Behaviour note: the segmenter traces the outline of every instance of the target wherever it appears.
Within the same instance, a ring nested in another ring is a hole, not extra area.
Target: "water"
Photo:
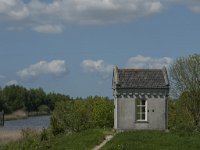
[[[0,130],[20,130],[24,128],[41,129],[49,127],[50,123],[50,116],[38,116],[34,117],[30,117],[26,119],[13,120],[9,121],[5,121],[4,123],[4,127],[0,127]]]

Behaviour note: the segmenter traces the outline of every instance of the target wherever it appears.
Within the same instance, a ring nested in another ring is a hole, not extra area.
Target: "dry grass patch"
[[[19,130],[4,130],[0,129],[0,143],[6,143],[10,141],[14,141],[19,140],[22,136],[21,135],[21,131]]]

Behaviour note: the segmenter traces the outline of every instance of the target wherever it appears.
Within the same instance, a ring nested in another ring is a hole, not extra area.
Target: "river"
[[[4,127],[0,127],[0,130],[20,130],[26,128],[36,129],[40,129],[49,127],[50,123],[50,116],[37,116],[35,117],[29,117],[26,119],[13,120],[9,121],[5,121],[4,123]]]

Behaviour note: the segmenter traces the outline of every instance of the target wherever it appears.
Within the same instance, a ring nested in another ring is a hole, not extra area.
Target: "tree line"
[[[56,103],[59,101],[66,101],[71,100],[70,96],[57,93],[46,93],[42,88],[38,88],[32,89],[34,88],[28,89],[25,88],[25,87],[17,85],[12,85],[8,86],[3,87],[5,88],[0,88],[0,111],[3,109],[6,114],[14,112],[14,111],[22,109],[28,112],[38,111],[41,109],[48,111],[53,111]]]

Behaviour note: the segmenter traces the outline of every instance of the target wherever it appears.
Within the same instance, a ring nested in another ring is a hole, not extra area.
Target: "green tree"
[[[5,102],[5,104],[7,108],[6,112],[11,112],[19,109],[23,109],[25,107],[24,104],[25,99],[26,101],[27,94],[27,90],[23,87],[16,85],[12,85],[10,86],[6,86],[3,90],[3,98]]]
[[[50,109],[50,110],[54,110],[56,103],[62,101],[69,101],[70,100],[70,96],[66,95],[68,96],[62,94],[56,93],[51,93],[47,94],[47,96],[48,104],[47,104]]]
[[[187,120],[191,122],[193,126],[198,127],[200,123],[200,56],[199,54],[195,54],[187,57],[181,57],[176,60],[172,65],[170,69],[170,73],[172,81],[173,90],[178,94],[180,103],[180,107],[184,110],[184,114],[186,114]]]
[[[48,100],[47,102],[46,94],[43,90],[42,88],[37,88],[39,89],[30,89],[28,93],[27,99],[25,101],[26,110],[29,112],[34,111],[38,111],[39,106],[44,105],[48,105]]]

